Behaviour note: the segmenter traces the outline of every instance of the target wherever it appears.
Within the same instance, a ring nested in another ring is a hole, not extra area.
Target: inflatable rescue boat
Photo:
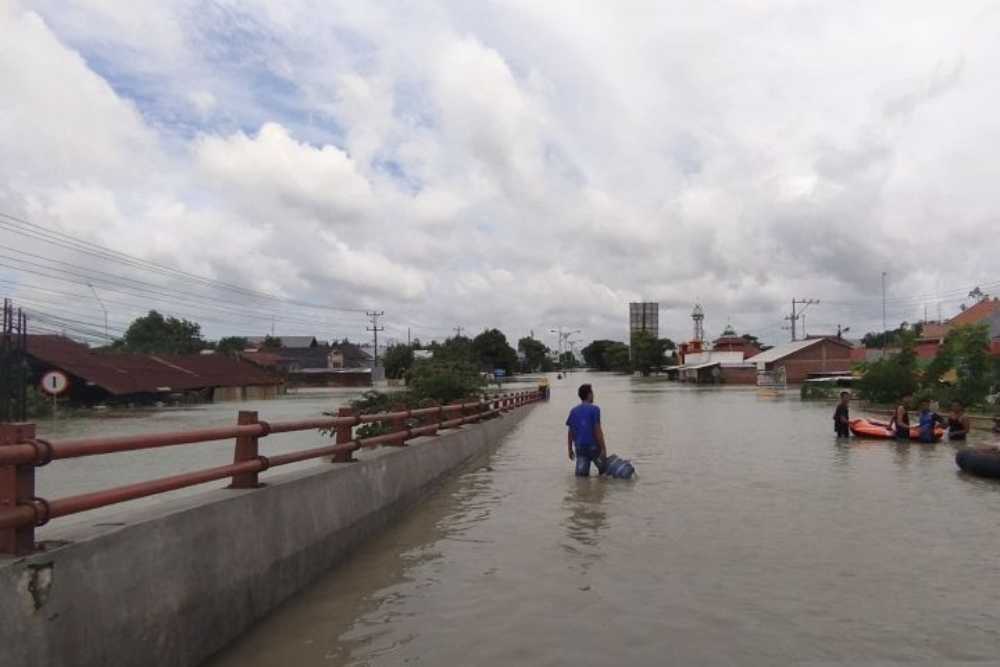
[[[864,419],[854,419],[849,422],[851,432],[858,437],[881,439],[895,439],[895,433],[886,422]],[[909,440],[920,441],[920,430],[918,426],[910,426],[909,433]],[[944,436],[945,432],[944,428],[935,425],[934,434],[934,440],[938,441]]]

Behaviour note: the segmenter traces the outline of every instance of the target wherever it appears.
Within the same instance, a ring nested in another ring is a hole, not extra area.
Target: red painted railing
[[[350,462],[356,450],[381,446],[406,446],[406,440],[486,419],[543,399],[543,391],[526,391],[495,396],[487,400],[387,413],[358,415],[349,408],[341,408],[336,417],[280,422],[260,422],[256,412],[240,411],[237,426],[108,438],[91,438],[51,441],[36,438],[35,424],[0,424],[0,554],[26,554],[36,550],[34,530],[53,519],[131,500],[231,477],[229,488],[244,489],[258,487],[258,474],[270,468],[306,460],[329,457],[332,462]],[[35,495],[35,470],[55,460],[172,446],[196,444],[235,438],[234,460],[231,464],[54,500],[46,500]],[[304,431],[318,429],[335,432],[334,444],[267,457],[259,453],[259,440],[271,434]],[[354,438],[354,427],[364,423],[387,423],[393,427],[390,432],[367,438]]]

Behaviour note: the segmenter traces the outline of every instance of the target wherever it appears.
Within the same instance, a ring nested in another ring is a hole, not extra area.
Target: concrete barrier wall
[[[444,475],[494,448],[530,408],[480,424],[466,426],[438,437],[416,439],[406,448],[377,450],[372,458],[351,464],[317,464],[316,469],[266,477],[267,485],[255,490],[217,490],[159,505],[154,509],[101,518],[100,525],[48,533],[47,538],[65,540],[69,543],[23,559],[0,559],[0,663],[3,667],[108,666],[195,666],[228,644],[287,598],[333,567],[355,546],[413,505]]]

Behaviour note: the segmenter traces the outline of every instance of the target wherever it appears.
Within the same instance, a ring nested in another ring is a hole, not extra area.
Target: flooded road
[[[704,389],[616,376],[575,374],[555,383],[551,402],[536,407],[496,452],[455,477],[388,531],[359,548],[348,561],[284,606],[210,663],[213,667],[280,665],[521,665],[771,665],[795,663],[921,662],[928,663],[995,661],[1000,643],[1000,600],[991,586],[1000,573],[1000,484],[960,475],[953,462],[955,447],[868,441],[837,442],[832,433],[832,404],[802,403],[795,394],[767,398],[750,389]],[[565,453],[564,418],[575,401],[575,386],[593,381],[610,452],[633,459],[640,477],[632,482],[574,477]]]
[[[324,411],[333,411],[360,396],[364,389],[324,389],[320,390],[301,390],[270,400],[210,403],[176,407],[126,409],[69,413],[63,416],[38,422],[39,437],[56,440],[60,439],[105,436],[111,437],[179,430],[235,425],[239,410],[257,410],[261,419],[276,421],[321,417]],[[234,441],[230,440],[57,461],[39,471],[36,477],[38,495],[48,498],[59,498],[206,468],[233,462]],[[79,523],[85,524],[106,515],[159,503],[172,498],[200,493],[214,485],[208,484],[141,499],[64,518],[40,530],[42,539],[54,528]],[[316,431],[272,435],[261,442],[261,453],[273,454],[329,444],[329,439]],[[317,464],[313,460],[265,472],[263,476]]]

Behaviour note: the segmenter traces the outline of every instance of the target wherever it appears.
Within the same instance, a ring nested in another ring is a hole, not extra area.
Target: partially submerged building
[[[323,342],[312,336],[276,336],[281,345],[276,348],[261,348],[266,337],[246,337],[252,349],[243,353],[243,358],[259,366],[278,373],[287,379],[289,386],[330,387],[350,387],[371,386],[373,382],[373,360],[371,355],[360,346],[345,340],[338,343]]]
[[[99,352],[63,336],[53,335],[28,335],[27,352],[33,376],[37,381],[48,371],[60,371],[69,379],[69,385],[65,395],[73,402],[93,404],[107,402],[138,403],[185,398],[205,400],[247,400],[271,398],[283,392],[283,380],[245,361],[217,353],[185,355],[157,355]]]
[[[852,344],[843,339],[834,337],[817,337],[776,346],[752,357],[746,361],[755,365],[757,373],[783,377],[786,383],[796,384],[804,382],[808,378],[824,375],[847,374],[851,372],[852,364]]]

